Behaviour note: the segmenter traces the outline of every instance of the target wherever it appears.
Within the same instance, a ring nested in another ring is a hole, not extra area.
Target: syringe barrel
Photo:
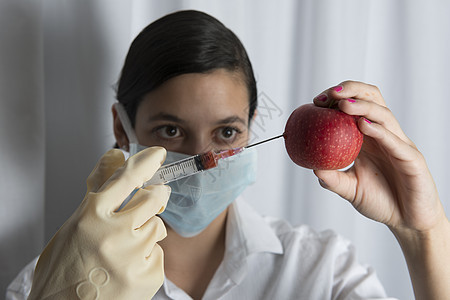
[[[245,149],[244,147],[240,147],[217,152],[211,151],[201,154],[196,155],[162,166],[158,169],[150,180],[144,183],[143,187],[156,184],[163,184],[189,176],[218,166],[218,159],[224,159],[239,153]]]
[[[156,184],[163,184],[186,177],[203,171],[217,166],[217,161],[214,152],[211,151],[206,153],[197,155],[190,157],[162,166],[158,169],[150,180],[144,183],[143,187]]]

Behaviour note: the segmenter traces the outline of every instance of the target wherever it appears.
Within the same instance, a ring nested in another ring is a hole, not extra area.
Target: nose
[[[193,155],[204,153],[214,149],[214,145],[213,142],[209,136],[197,135],[199,136],[191,136],[186,142],[182,150],[184,154]]]

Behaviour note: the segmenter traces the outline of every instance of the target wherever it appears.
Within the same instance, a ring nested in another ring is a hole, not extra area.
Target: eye
[[[233,137],[236,132],[235,129],[229,127],[222,129],[222,135],[223,137],[228,139],[232,137]]]
[[[160,138],[167,139],[173,139],[178,137],[181,135],[180,131],[176,126],[168,125],[158,127],[155,131],[156,133]]]
[[[241,132],[240,130],[234,127],[227,126],[227,127],[220,128],[218,134],[217,139],[218,137],[219,141],[224,141],[229,143],[233,142],[236,138]]]

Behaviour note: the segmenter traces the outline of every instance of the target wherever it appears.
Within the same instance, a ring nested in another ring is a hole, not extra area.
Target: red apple
[[[358,128],[357,123],[358,117],[349,115],[337,109],[319,107],[313,104],[305,104],[293,111],[288,120],[285,127],[284,137],[286,149],[291,160],[298,165],[309,169],[326,170],[341,169],[350,165],[355,159],[359,153],[363,142],[363,135]]]

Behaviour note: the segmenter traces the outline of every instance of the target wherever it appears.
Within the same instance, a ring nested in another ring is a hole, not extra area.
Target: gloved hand
[[[64,224],[51,240],[42,253],[37,264],[29,299],[150,299],[163,283],[163,251],[157,243],[166,236],[165,226],[160,218],[156,215],[164,211],[171,189],[165,185],[150,186],[138,190],[129,203],[121,211],[115,212],[124,199],[136,188],[141,187],[144,182],[149,180],[165,159],[166,151],[160,147],[151,147],[131,157],[125,163],[123,153],[116,149],[108,151],[100,160],[87,181],[87,193],[81,204],[75,212]]]

